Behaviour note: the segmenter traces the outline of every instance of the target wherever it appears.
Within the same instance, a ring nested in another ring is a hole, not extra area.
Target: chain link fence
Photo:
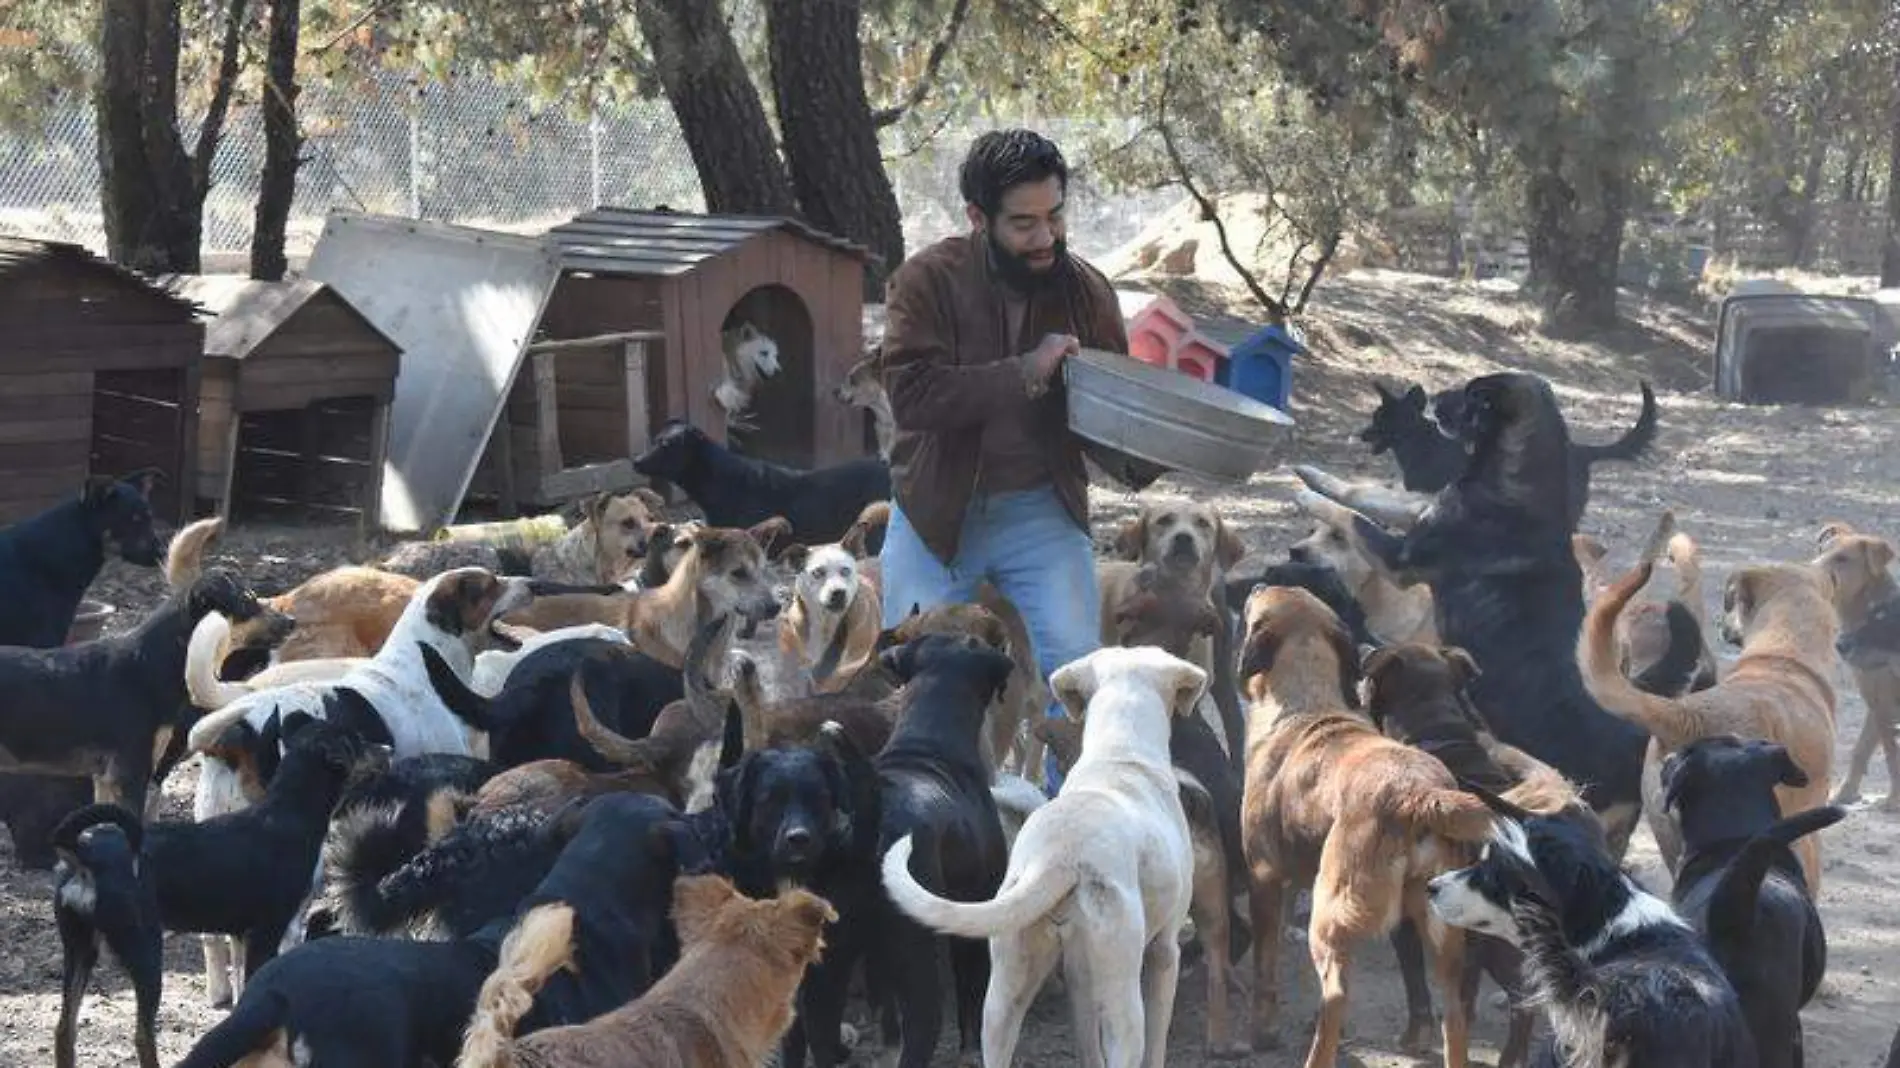
[[[419,217],[516,232],[538,232],[599,205],[703,210],[698,178],[672,112],[663,100],[636,101],[582,117],[532,107],[525,93],[503,84],[474,78],[420,87],[391,74],[346,91],[312,83],[299,96],[299,120],[305,142],[286,250],[295,258],[313,247],[329,211],[345,210]],[[78,94],[53,107],[37,137],[0,133],[0,232],[74,241],[103,250],[95,117],[88,99]],[[203,245],[208,269],[241,269],[248,251],[264,150],[260,108],[233,107],[214,162],[212,187],[205,204]],[[958,164],[979,127],[954,123],[918,145],[905,144],[897,131],[885,131],[888,168],[905,217],[907,245],[912,248],[964,227],[956,180]],[[1027,119],[1063,143],[1078,171],[1072,198],[1072,242],[1083,255],[1102,255],[1134,237],[1142,225],[1179,198],[1178,191],[1117,194],[1091,181],[1085,144],[1128,124]]]

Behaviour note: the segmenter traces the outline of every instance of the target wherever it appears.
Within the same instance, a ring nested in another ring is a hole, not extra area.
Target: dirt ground
[[[1316,463],[1348,476],[1396,474],[1352,439],[1372,404],[1369,375],[1422,380],[1434,388],[1492,368],[1537,370],[1555,382],[1577,438],[1608,441],[1635,419],[1639,378],[1657,385],[1663,428],[1656,458],[1641,467],[1600,467],[1584,524],[1626,561],[1664,506],[1704,545],[1712,613],[1728,570],[1742,562],[1808,559],[1819,524],[1832,517],[1893,535],[1900,478],[1891,460],[1900,444],[1900,414],[1885,406],[1835,409],[1765,408],[1726,404],[1709,395],[1709,328],[1706,317],[1680,309],[1634,306],[1615,332],[1587,343],[1557,343],[1534,334],[1532,309],[1512,297],[1476,287],[1385,272],[1363,271],[1325,285],[1316,302],[1315,353],[1297,363],[1294,412],[1299,424],[1284,460]],[[1900,1017],[1900,820],[1862,804],[1845,823],[1823,834],[1826,879],[1820,904],[1831,947],[1829,978],[1805,1016],[1811,1068],[1879,1068]],[[59,952],[49,913],[47,876],[17,871],[0,834],[0,1067],[50,1065],[52,1028],[59,1004]],[[1356,957],[1344,1065],[1379,1068],[1439,1063],[1396,1052],[1405,1012],[1391,950],[1375,942]],[[1166,480],[1151,493],[1214,498],[1256,551],[1242,571],[1275,556],[1304,530],[1290,503],[1293,478],[1284,465],[1237,489]],[[239,529],[221,550],[261,584],[288,582],[364,551],[349,532]],[[160,1039],[164,1062],[174,1062],[217,1017],[206,1005],[196,939],[172,937]],[[81,1021],[81,1066],[131,1065],[131,994],[114,964],[102,965]],[[1307,957],[1293,946],[1282,959],[1282,1048],[1247,1060],[1264,1068],[1303,1063],[1317,990]],[[1064,999],[1046,994],[1028,1024],[1019,1064],[1074,1064]],[[1171,1043],[1171,1064],[1203,1066],[1204,974],[1196,968],[1184,972]],[[112,565],[98,592],[123,607],[114,629],[128,625],[160,592],[157,576]],[[1836,755],[1843,762],[1863,720],[1863,703],[1843,670]],[[1487,996],[1475,1031],[1477,1062],[1494,1064],[1503,1015]],[[1658,890],[1668,886],[1645,831],[1631,858],[1642,878]],[[166,785],[171,816],[186,817],[196,766],[189,764]],[[1134,509],[1132,497],[1098,490],[1098,527],[1103,529]],[[1230,303],[1229,293],[1176,292],[1188,308],[1204,315]],[[1864,790],[1876,804],[1889,790],[1888,770],[1876,764]]]

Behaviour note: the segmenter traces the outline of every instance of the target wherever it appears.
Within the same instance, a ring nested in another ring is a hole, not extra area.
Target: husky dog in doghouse
[[[730,426],[745,426],[742,415],[749,407],[754,392],[762,380],[776,375],[780,371],[779,348],[775,340],[758,329],[749,321],[741,321],[734,326],[721,331],[721,341],[724,360],[724,376],[713,392],[715,399],[725,412]]]

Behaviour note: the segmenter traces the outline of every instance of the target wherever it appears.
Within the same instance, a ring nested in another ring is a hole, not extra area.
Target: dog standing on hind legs
[[[983,1064],[999,1068],[1011,1065],[1025,1016],[1043,982],[1058,962],[1063,963],[1082,1064],[1115,1068],[1162,1068],[1179,972],[1179,935],[1189,913],[1194,855],[1169,752],[1169,716],[1193,715],[1208,678],[1198,667],[1155,648],[1102,650],[1058,670],[1051,683],[1069,716],[1083,722],[1083,748],[1057,797],[1031,814],[1019,834],[1002,886],[994,900],[971,903],[951,902],[920,887],[909,872],[912,838],[901,838],[884,857],[884,883],[896,907],[938,932],[990,941],[991,971],[983,1009]]]

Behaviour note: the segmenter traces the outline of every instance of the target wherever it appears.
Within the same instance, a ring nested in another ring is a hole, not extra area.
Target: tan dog
[[[1862,625],[1874,608],[1900,595],[1900,588],[1888,570],[1897,556],[1893,545],[1882,538],[1861,534],[1845,523],[1833,522],[1824,526],[1818,538],[1822,551],[1812,565],[1828,573],[1834,581],[1834,605],[1843,633]],[[1890,784],[1900,784],[1900,747],[1894,735],[1900,724],[1900,667],[1883,665],[1850,668],[1867,710],[1851,755],[1847,772],[1833,799],[1836,804],[1849,804],[1859,800],[1861,783],[1877,745],[1886,762]],[[1900,812],[1900,785],[1893,785],[1881,807],[1887,812]]]
[[[841,543],[810,548],[794,544],[780,560],[795,573],[791,601],[779,625],[780,651],[809,670],[818,693],[841,690],[875,656],[877,640],[882,628],[882,605],[877,588],[860,574],[862,546],[855,551]]]
[[[1319,1021],[1306,1064],[1311,1068],[1330,1068],[1335,1063],[1347,1013],[1347,967],[1354,945],[1390,933],[1403,915],[1426,937],[1439,987],[1448,995],[1442,1027],[1446,1068],[1462,1068],[1467,1063],[1468,1019],[1456,992],[1464,969],[1464,934],[1439,923],[1429,910],[1426,885],[1432,877],[1459,866],[1461,857],[1492,834],[1493,818],[1483,802],[1462,790],[1439,760],[1381,735],[1357,708],[1358,660],[1348,632],[1331,611],[1306,590],[1263,586],[1248,599],[1241,676],[1251,702],[1242,824],[1243,843],[1252,875],[1255,978],[1254,1048],[1271,1047],[1279,1004],[1277,965],[1286,903],[1300,886],[1311,886],[1312,908],[1308,944],[1322,987]]]
[[[1605,709],[1645,728],[1652,736],[1645,772],[1645,806],[1659,849],[1673,872],[1681,856],[1681,842],[1673,821],[1661,805],[1660,759],[1700,738],[1728,734],[1782,744],[1809,780],[1807,787],[1777,787],[1777,796],[1784,816],[1826,804],[1834,739],[1837,622],[1832,602],[1834,581],[1825,571],[1806,565],[1765,565],[1741,568],[1732,573],[1725,588],[1722,628],[1725,638],[1742,646],[1740,659],[1715,687],[1671,700],[1642,692],[1621,672],[1614,640],[1616,622],[1626,604],[1649,579],[1653,565],[1646,561],[1611,585],[1588,612],[1579,640],[1579,660],[1587,690]],[[1821,871],[1818,839],[1811,835],[1796,843],[1811,890],[1818,895]]]
[[[298,621],[289,638],[276,651],[273,661],[374,657],[378,652],[422,583],[413,578],[367,567],[347,566],[319,574],[285,594],[266,599],[265,603]]]
[[[1307,537],[1288,548],[1289,558],[1295,562],[1327,565],[1335,571],[1365,611],[1368,629],[1385,644],[1412,642],[1435,644],[1438,639],[1433,598],[1428,585],[1402,586],[1358,540],[1349,509],[1313,491],[1302,489],[1294,495],[1299,508],[1317,521],[1317,526]]]
[[[530,569],[535,577],[573,584],[617,584],[639,569],[648,551],[650,540],[665,514],[665,500],[651,489],[637,488],[621,496],[603,492],[589,499],[582,507],[582,519],[559,540],[536,548]]]
[[[802,889],[791,889],[768,901],[753,901],[740,894],[723,875],[686,876],[676,881],[673,917],[683,949],[679,961],[639,999],[585,1023],[548,1028],[506,1044],[465,1047],[457,1068],[757,1068],[774,1051],[795,1017],[795,995],[807,968],[822,954],[824,926],[839,919],[829,902]],[[579,968],[570,956],[564,966]]]
[[[1673,641],[1667,616],[1668,601],[1643,600],[1628,607],[1619,619],[1615,637],[1622,673],[1636,681],[1669,655]],[[1694,620],[1698,633],[1707,634],[1699,545],[1688,535],[1675,529],[1674,513],[1664,511],[1639,560],[1653,560],[1659,555],[1665,557],[1676,572],[1676,592],[1668,599],[1682,604]],[[1583,576],[1585,605],[1594,604],[1616,578],[1609,568],[1607,547],[1595,535],[1572,534],[1573,551]],[[1694,675],[1688,680],[1688,689],[1699,690],[1715,685],[1719,667],[1705,639],[1701,644]]]
[[[868,411],[872,416],[880,458],[889,462],[896,435],[895,417],[888,394],[883,385],[880,372],[881,352],[875,351],[849,368],[843,383],[834,389],[834,397],[838,402]]]
[[[706,527],[694,528],[683,535],[689,546],[662,587],[609,593],[565,593],[536,598],[531,604],[504,617],[504,622],[544,631],[591,623],[622,627],[639,651],[673,667],[683,666],[687,647],[698,627],[716,616],[733,613],[755,623],[773,617],[780,607],[769,579],[762,538],[775,537],[779,525],[769,522],[747,531]]]

